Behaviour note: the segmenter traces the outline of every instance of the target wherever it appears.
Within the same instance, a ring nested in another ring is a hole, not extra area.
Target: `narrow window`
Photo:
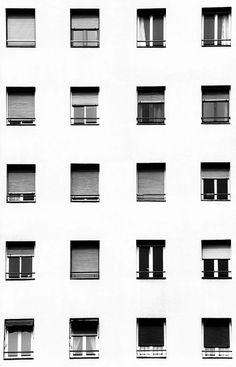
[[[227,8],[222,7],[222,8],[202,8],[203,25],[203,29],[202,46],[214,47],[215,46],[231,46],[230,25],[231,12],[231,8]]]
[[[231,344],[230,337],[231,319],[223,318],[224,319],[216,318],[211,318],[202,320],[203,324],[203,345],[202,358],[232,358],[232,352],[230,349]]]
[[[35,88],[18,87],[14,88],[10,86],[7,90],[7,125],[20,125],[31,126],[35,124]]]
[[[138,262],[137,279],[165,279],[165,272],[163,269],[163,250],[165,246],[165,240],[137,240],[138,258]]]
[[[166,43],[164,34],[166,9],[138,9],[137,13],[138,21],[138,32],[137,47],[165,47]]]
[[[98,332],[98,327],[99,323],[98,319],[70,319],[70,358],[99,358],[98,337],[99,339]]]
[[[16,165],[7,165],[7,202],[34,202],[36,201],[35,190],[35,165],[25,165],[20,164]]]
[[[137,163],[137,201],[155,202],[156,201],[165,201],[164,185],[165,163]]]
[[[141,318],[137,320],[138,333],[137,344],[137,358],[166,358],[166,354],[165,331],[165,326],[166,320],[161,318]]]
[[[230,171],[230,163],[202,163],[201,166],[202,188],[202,200],[223,201],[230,200],[229,183]]]
[[[6,9],[7,34],[6,47],[36,47],[35,26],[35,9]]]
[[[99,241],[71,241],[71,279],[99,279]]]
[[[71,9],[71,47],[99,47],[99,9]]]
[[[6,266],[7,270],[6,275],[6,279],[15,280],[30,280],[35,279],[35,273],[33,270],[33,266],[34,250],[35,242],[23,242],[17,241],[19,242],[7,242],[6,244],[7,258],[7,262]]]
[[[97,125],[99,119],[97,116],[98,102],[98,98],[99,88],[95,87],[86,88],[80,87],[82,88],[71,88],[71,125]]]
[[[34,354],[32,346],[34,325],[34,320],[30,319],[16,319],[12,320],[5,320],[5,329],[4,352],[4,359],[34,359]]]
[[[229,96],[230,86],[208,86],[206,87],[202,87],[202,123],[207,124],[225,124],[230,122],[229,111]]]
[[[231,269],[230,271],[231,266],[230,262],[231,254],[231,240],[202,240],[202,249],[203,271],[203,279],[224,279],[231,278]]]
[[[71,201],[88,202],[95,202],[99,201],[99,164],[71,164]]]
[[[138,115],[137,120],[138,124],[142,124],[146,125],[151,124],[165,124],[164,105],[164,99],[165,87],[137,87],[138,97]]]

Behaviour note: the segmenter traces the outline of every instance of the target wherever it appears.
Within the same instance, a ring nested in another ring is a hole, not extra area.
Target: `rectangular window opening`
[[[8,241],[6,244],[6,256],[7,254],[6,262],[7,260],[6,267],[6,280],[31,280],[35,279],[35,273],[33,270],[33,264],[34,254],[35,242],[27,241]]]
[[[230,124],[229,107],[229,100],[230,86],[209,86],[205,87],[202,87],[202,124]]]
[[[19,164],[15,165],[9,164],[11,165],[7,165],[7,203],[20,203],[25,202],[32,203],[36,201],[35,186],[35,165],[30,165],[32,164],[27,165]]]
[[[165,240],[138,240],[137,242],[138,258],[138,262],[137,279],[165,279],[165,272],[163,268],[163,253],[165,245]]]
[[[71,202],[98,202],[100,197],[99,196],[99,164],[71,164]]]
[[[201,199],[205,201],[230,201],[230,163],[201,163],[201,168],[202,190]]]
[[[231,46],[231,8],[226,7],[226,8],[223,7],[219,8],[203,8],[202,11],[203,24],[202,37],[202,46],[208,47],[223,46]]]
[[[71,241],[71,279],[99,279],[99,241]]]
[[[231,279],[231,240],[202,240],[202,249],[203,271],[203,279]]]
[[[98,342],[99,336],[98,332],[99,324],[99,319],[70,319],[70,358],[99,358],[99,351]]]
[[[166,9],[137,9],[137,38],[138,36],[137,43],[137,47],[166,47],[165,32],[165,25]]]
[[[166,320],[161,318],[141,318],[137,320],[138,333],[137,342],[137,358],[166,358],[167,354],[166,353],[165,328]]]
[[[9,47],[36,47],[35,20],[35,9],[6,9],[6,35],[7,33],[6,46]]]
[[[99,47],[100,43],[99,24],[99,9],[71,9],[71,47],[90,47],[94,48],[95,47]]]
[[[4,359],[34,359],[34,354],[32,346],[33,339],[34,323],[34,319],[17,319],[13,320],[5,320],[5,329],[4,352]]]
[[[99,119],[97,115],[98,105],[98,101],[99,87],[79,87],[77,88],[71,88],[71,125],[98,125]]]
[[[11,125],[14,126],[18,125],[29,126],[35,125],[35,87],[7,87],[7,125]]]
[[[164,99],[165,87],[137,87],[138,101],[138,112],[137,123],[143,125],[149,125],[164,124],[165,122]]]
[[[202,358],[232,358],[231,341],[230,342],[231,336],[231,319],[224,318],[224,319],[211,318],[202,320],[203,326],[203,343]]]
[[[165,163],[137,163],[137,201],[144,202],[165,202],[164,182],[165,170],[166,166]]]

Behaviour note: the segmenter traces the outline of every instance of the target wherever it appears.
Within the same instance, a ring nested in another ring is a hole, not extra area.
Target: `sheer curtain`
[[[229,18],[227,14],[221,14],[223,15],[218,15],[218,40],[221,40],[218,42],[222,45],[228,45],[229,43],[230,42],[226,40],[229,38]]]
[[[87,336],[86,339],[86,345],[87,355],[93,355],[95,353],[96,347],[96,336]]]
[[[143,42],[139,42],[139,46],[144,46],[142,47],[149,46],[149,42],[145,42],[150,40],[150,17],[145,16],[141,16],[140,18],[139,16],[139,41],[145,41]]]

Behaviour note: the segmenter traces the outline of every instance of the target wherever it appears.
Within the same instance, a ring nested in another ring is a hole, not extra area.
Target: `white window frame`
[[[162,41],[163,45],[159,47],[166,47],[166,13],[164,13],[162,14],[163,18],[163,40],[153,40],[153,20],[154,14],[146,15],[148,17],[149,15],[150,23],[149,31],[150,33],[150,40],[141,40],[140,37],[140,31],[141,25],[140,18],[143,17],[142,14],[138,14],[137,26],[138,30],[137,34],[138,38],[138,41],[137,46],[140,47],[153,47],[153,42],[158,41]],[[146,44],[142,46],[142,42]],[[144,9],[139,9],[142,10],[146,10]]]
[[[201,179],[201,183],[202,197],[202,201],[230,201],[231,197],[230,186],[230,178],[226,177],[219,178],[215,178],[209,177],[210,178],[205,177]],[[227,181],[227,199],[222,200],[217,198],[218,193],[217,192],[217,180],[220,179],[226,179]],[[215,198],[211,199],[204,198],[204,181],[205,179],[214,180],[214,192],[211,194],[215,196],[213,197]]]
[[[72,326],[71,324],[73,320],[72,318],[70,321],[70,358],[78,359],[83,358],[90,359],[99,358],[99,319],[97,322],[97,333],[96,335],[92,334],[85,334],[87,335],[81,334],[73,334],[72,330]],[[87,337],[91,337],[94,336],[95,338],[95,346],[96,348],[94,352],[90,351],[91,352],[87,352],[86,347],[86,341]],[[73,338],[75,337],[82,337],[82,351],[74,351],[73,348]]]
[[[202,318],[202,326],[201,330],[202,342],[202,358],[205,359],[222,359],[226,358],[227,359],[231,359],[232,357],[232,349],[231,351],[232,345],[232,319],[230,319],[229,324],[229,343],[230,347],[228,348],[221,348],[217,347],[213,348],[205,348],[204,345],[204,322]]]
[[[231,12],[229,12],[227,13],[228,19],[228,25],[229,39],[224,41],[225,40],[218,40],[218,15],[221,13],[217,12],[214,14],[214,9],[212,12],[212,15],[214,15],[214,45],[215,46],[231,46]],[[204,41],[205,43],[204,36],[204,18],[207,13],[203,11],[202,16],[202,46],[205,46]],[[218,42],[224,42],[228,43],[224,45],[220,44],[218,45]],[[206,45],[209,47],[213,46],[213,45]]]
[[[152,346],[140,347],[139,344],[138,335],[139,337],[139,322],[137,318],[136,325],[136,354],[137,358],[166,358],[167,356],[167,350],[166,345],[167,347],[166,324],[166,319],[165,319],[163,327],[164,333],[164,345],[163,347],[157,346]]]
[[[33,280],[35,279],[34,270],[34,254],[32,255],[27,255],[29,254],[23,255],[8,255],[7,253],[7,266],[6,279],[11,280]],[[9,259],[14,257],[15,258],[19,258],[19,277],[15,278],[9,277]],[[32,258],[32,276],[23,277],[21,273],[22,273],[22,258],[26,258],[24,257],[28,257]]]
[[[31,337],[31,353],[28,352],[23,353],[24,355],[22,356],[21,346],[22,336],[22,330],[20,330],[20,326],[19,325],[19,329],[17,332],[18,336],[17,337],[17,352],[15,356],[9,356],[9,354],[14,354],[14,352],[8,351],[8,338],[9,332],[6,326],[5,324],[5,333],[4,352],[4,359],[34,359],[34,354],[33,350],[34,350],[33,346],[34,338],[34,324],[32,330],[30,333]]]

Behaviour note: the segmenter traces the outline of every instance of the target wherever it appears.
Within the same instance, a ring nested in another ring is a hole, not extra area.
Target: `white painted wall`
[[[209,361],[201,359],[201,317],[231,317],[233,326],[232,350],[236,353],[236,340],[234,336],[234,321],[236,317],[235,279],[236,265],[234,259],[235,245],[236,119],[235,94],[236,68],[234,7],[232,13],[232,48],[201,48],[201,7],[234,6],[234,1],[210,0],[49,0],[2,0],[0,4],[0,296],[0,357],[3,353],[4,318],[35,318],[35,359],[31,361],[1,361],[2,366],[88,366],[117,367],[122,365],[142,367],[166,366],[233,366],[234,360],[219,360]],[[100,360],[69,360],[69,317],[100,317]],[[167,321],[167,360],[136,360],[136,321],[137,317],[165,317]],[[201,239],[232,238],[232,280],[210,281],[201,279]],[[35,257],[36,280],[28,282],[5,282],[5,242],[13,240],[36,240]],[[36,49],[5,48],[5,8],[36,8]],[[231,162],[231,202],[200,202],[200,162],[220,161]],[[166,49],[136,49],[136,8],[167,8]],[[100,259],[101,279],[97,281],[69,280],[70,260],[70,240],[100,239]],[[100,8],[101,45],[99,49],[70,49],[70,8]],[[201,126],[201,85],[231,85],[231,126]],[[166,203],[136,203],[136,162],[166,162]],[[6,127],[6,90],[7,86],[36,86],[36,127]],[[165,260],[166,280],[136,281],[136,239],[166,239]],[[166,86],[166,126],[136,126],[136,86]],[[100,203],[70,203],[70,163],[100,163]],[[6,164],[36,164],[36,204],[6,204]],[[100,86],[99,104],[100,127],[70,126],[70,86]]]

